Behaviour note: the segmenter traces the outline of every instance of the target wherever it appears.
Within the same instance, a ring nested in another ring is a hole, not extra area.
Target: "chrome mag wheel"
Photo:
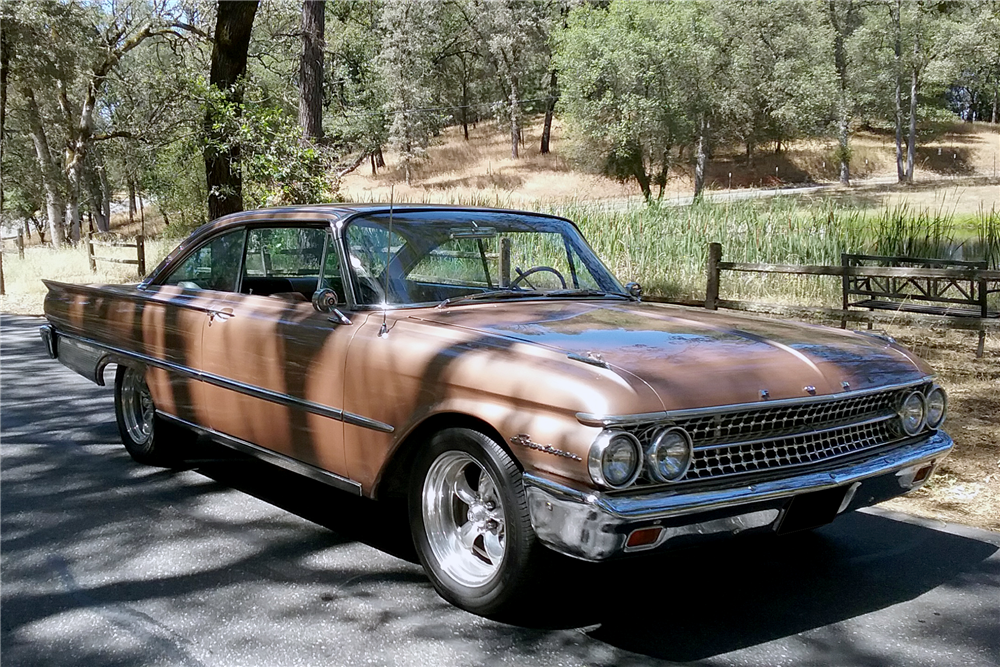
[[[455,427],[441,430],[425,441],[413,464],[408,491],[408,510],[414,545],[421,562],[435,588],[443,598],[470,612],[498,618],[517,611],[533,578],[532,568],[537,552],[521,470],[508,451],[489,435],[471,428]]]
[[[157,415],[153,399],[146,382],[144,369],[128,367],[118,364],[115,380],[115,408],[117,425],[122,442],[133,459],[144,464],[171,467],[181,460],[178,455],[193,434],[170,424]]]
[[[132,368],[126,368],[121,387],[121,397],[122,419],[129,438],[137,445],[142,445],[148,442],[152,436],[155,416],[155,408],[148,388],[145,381],[142,371]]]
[[[464,586],[472,588],[483,586],[491,582],[500,572],[506,549],[506,523],[504,503],[496,481],[487,469],[469,454],[462,451],[449,451],[438,456],[430,466],[425,476],[421,496],[421,511],[428,545],[442,573]]]

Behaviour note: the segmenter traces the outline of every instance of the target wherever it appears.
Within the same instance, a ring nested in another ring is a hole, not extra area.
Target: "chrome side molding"
[[[349,424],[391,434],[395,429],[392,425],[338,409],[263,388],[235,381],[144,354],[108,345],[72,334],[57,333],[62,351],[59,360],[72,369],[98,384],[103,385],[103,370],[110,363],[120,363],[127,360],[136,361],[148,366],[160,368],[176,374],[261,399],[303,410]],[[66,354],[67,348],[71,348],[70,355]]]
[[[157,410],[157,416],[203,435],[222,445],[290,471],[358,496],[362,495],[362,484],[350,479],[254,444],[193,423],[175,416]]]

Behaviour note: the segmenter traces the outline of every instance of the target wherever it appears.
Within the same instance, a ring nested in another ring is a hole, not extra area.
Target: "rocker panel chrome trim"
[[[72,340],[83,345],[99,348],[107,354],[138,361],[149,366],[160,368],[177,374],[268,401],[297,408],[349,424],[387,433],[393,433],[395,428],[391,425],[359,415],[259,387],[234,381],[140,353],[119,348],[72,334],[57,332],[58,337]],[[101,370],[112,360],[95,359],[95,373],[81,371],[74,366],[69,366],[86,377],[100,384],[104,384],[97,379],[97,370]]]
[[[222,445],[241,452],[285,469],[358,496],[362,496],[362,485],[358,482],[251,443],[195,424],[175,416],[157,410],[157,416],[205,435]]]
[[[933,380],[932,376],[925,376],[919,380],[821,396],[808,396],[779,400],[705,407],[690,409],[637,414],[604,416],[581,412],[575,415],[583,425],[600,427],[629,425],[692,417],[705,414],[719,415],[746,410],[767,409],[806,404],[813,404],[844,400],[861,396],[919,386]]]

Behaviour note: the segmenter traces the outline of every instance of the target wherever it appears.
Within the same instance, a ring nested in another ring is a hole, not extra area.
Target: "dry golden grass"
[[[470,131],[470,141],[464,141],[460,127],[446,128],[428,149],[427,158],[414,167],[409,187],[394,152],[386,152],[387,168],[373,177],[366,163],[344,178],[340,191],[348,201],[388,201],[391,186],[397,201],[454,203],[471,201],[506,206],[541,206],[578,201],[641,200],[640,192],[634,182],[623,184],[601,176],[574,171],[564,155],[563,128],[557,119],[553,126],[551,153],[543,156],[539,151],[541,119],[535,118],[526,126],[520,160],[510,158],[509,132],[493,123],[483,123]],[[897,186],[874,183],[895,179],[895,148],[892,134],[858,131],[852,138],[852,177],[854,185],[876,190],[865,204],[877,206],[908,203],[917,207],[941,207],[964,214],[1000,205],[1000,192],[995,179],[1000,173],[1000,127],[955,123],[945,131],[922,133],[915,171],[916,186],[901,190]],[[741,149],[730,152],[719,150],[710,165],[707,177],[708,189],[770,187],[801,183],[830,183],[838,181],[835,141],[805,140],[790,143],[777,155],[771,146],[760,147],[751,166]],[[682,163],[672,170],[665,192],[666,198],[690,195],[693,188],[693,166]],[[926,189],[948,179],[960,179],[943,194]],[[987,182],[969,182],[978,178]]]
[[[470,130],[470,141],[464,141],[461,127],[446,128],[431,144],[426,158],[411,170],[411,185],[406,185],[404,172],[392,150],[385,153],[387,168],[373,177],[366,162],[341,182],[341,195],[348,201],[388,201],[392,186],[395,201],[454,203],[474,200],[512,207],[582,200],[620,199],[639,195],[638,188],[631,184],[621,184],[611,179],[574,171],[560,151],[561,123],[554,121],[550,154],[540,154],[541,120],[536,118],[523,131],[524,145],[519,149],[520,159],[510,158],[509,130],[505,133],[493,123],[485,122]]]
[[[42,279],[84,284],[110,284],[135,283],[140,280],[135,265],[97,262],[97,272],[91,272],[88,263],[86,243],[81,243],[75,247],[68,245],[58,250],[38,245],[37,237],[32,237],[26,246],[24,259],[19,258],[13,243],[9,241],[4,244],[3,268],[6,294],[0,298],[0,311],[13,314],[40,315],[46,290]],[[152,270],[177,243],[170,241],[147,239],[145,246],[147,271]],[[124,259],[136,259],[135,248],[99,247],[95,249],[95,255]],[[112,224],[115,229],[128,229],[128,219],[126,215],[120,220],[114,217]],[[158,220],[147,218],[147,234],[158,228]]]

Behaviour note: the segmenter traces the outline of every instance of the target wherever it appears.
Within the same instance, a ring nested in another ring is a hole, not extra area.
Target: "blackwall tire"
[[[476,430],[452,427],[437,433],[418,457],[411,479],[408,501],[411,530],[420,561],[439,594],[453,604],[468,611],[485,616],[502,616],[516,610],[522,591],[530,580],[538,546],[532,528],[520,470],[506,451],[492,439]]]
[[[155,414],[155,407],[146,384],[143,369],[118,364],[115,379],[115,408],[117,425],[121,439],[130,456],[139,463],[166,467],[174,466],[179,459],[180,443],[191,437],[180,428],[165,422]]]

